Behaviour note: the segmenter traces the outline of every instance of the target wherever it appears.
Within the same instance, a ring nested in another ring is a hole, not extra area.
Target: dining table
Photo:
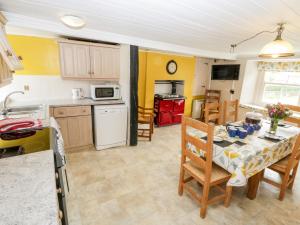
[[[255,131],[251,134],[247,135],[247,137],[242,139],[237,136],[233,137],[230,137],[227,131],[227,126],[221,125],[215,126],[214,131],[214,138],[213,149],[213,162],[227,171],[231,174],[231,177],[226,185],[237,186],[243,186],[248,185],[247,197],[250,199],[255,199],[261,178],[263,176],[263,172],[266,168],[289,155],[292,151],[292,149],[297,137],[300,133],[300,128],[297,127],[291,124],[281,123],[276,132],[276,139],[270,138],[268,134],[270,126],[270,120],[262,120],[261,125],[261,129]],[[187,131],[190,135],[203,140],[206,138],[206,134],[193,128],[189,128]],[[203,152],[190,143],[187,143],[187,148],[197,155],[202,156]],[[235,126],[242,126],[243,122],[239,121],[231,125]]]

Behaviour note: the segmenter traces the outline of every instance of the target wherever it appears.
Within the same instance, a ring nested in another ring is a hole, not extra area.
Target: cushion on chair
[[[211,181],[209,182],[214,183],[220,180],[229,179],[231,176],[231,174],[225,170],[218,166],[213,163],[212,169],[211,180]],[[183,164],[184,168],[188,171],[195,175],[201,180],[202,180],[204,184],[205,178],[205,174],[203,170],[196,166],[191,162],[186,162],[188,163]]]

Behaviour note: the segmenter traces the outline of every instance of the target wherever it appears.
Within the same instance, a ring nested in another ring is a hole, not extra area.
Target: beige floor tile
[[[169,126],[171,127],[156,128],[154,134],[152,142],[145,141],[139,142],[138,146],[114,148],[109,150],[99,151],[88,149],[68,154],[68,168],[71,190],[71,194],[68,200],[70,225],[199,225],[203,224],[208,225],[275,225],[279,224],[294,225],[300,225],[300,177],[298,173],[293,191],[288,190],[284,201],[277,200],[279,192],[277,188],[264,183],[260,185],[259,191],[256,199],[252,201],[245,197],[246,187],[234,187],[230,208],[225,208],[222,202],[209,206],[206,219],[201,219],[199,215],[200,206],[185,193],[180,197],[177,193],[180,157],[180,126]],[[200,194],[201,188],[195,183],[195,187]]]

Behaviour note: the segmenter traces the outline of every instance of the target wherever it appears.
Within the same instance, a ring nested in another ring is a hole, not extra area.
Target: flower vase
[[[272,134],[276,134],[277,129],[278,125],[279,119],[275,118],[271,118],[270,130],[268,131]]]

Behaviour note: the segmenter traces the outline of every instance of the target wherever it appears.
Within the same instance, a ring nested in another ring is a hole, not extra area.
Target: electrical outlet
[[[24,85],[24,91],[29,91],[30,88],[29,85]]]

